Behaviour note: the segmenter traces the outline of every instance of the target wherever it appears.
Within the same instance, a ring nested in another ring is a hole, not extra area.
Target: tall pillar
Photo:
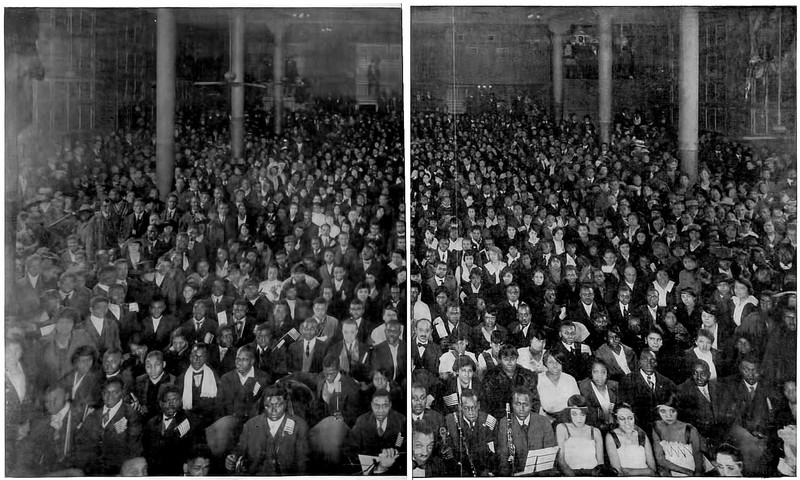
[[[563,37],[571,25],[565,21],[554,21],[548,25],[551,34],[552,88],[552,104],[555,121],[557,123],[561,121],[563,117],[563,100],[564,96],[563,89],[564,80],[563,63]]]
[[[172,190],[174,177],[174,136],[176,53],[176,25],[174,11],[169,8],[159,8],[157,15],[157,73],[156,104],[157,138],[156,143],[158,187],[160,200],[165,201]]]
[[[285,28],[283,24],[275,24],[272,28],[274,39],[273,71],[274,89],[273,95],[274,101],[274,131],[276,135],[280,135],[282,131],[283,111],[283,83],[285,74],[284,53],[284,34]]]
[[[599,93],[599,125],[601,142],[606,143],[610,143],[610,135],[612,119],[611,111],[612,101],[612,28],[611,17],[608,13],[599,12],[599,40],[598,63],[599,83],[598,81]]]
[[[679,147],[681,158],[681,169],[691,180],[695,180],[697,176],[698,165],[697,161],[698,147],[699,97],[699,19],[697,7],[682,7],[680,17],[680,65],[679,98]]]
[[[231,68],[234,79],[231,88],[231,140],[232,158],[236,160],[244,158],[244,69],[245,33],[244,10],[240,8],[234,10],[233,14],[231,36]]]

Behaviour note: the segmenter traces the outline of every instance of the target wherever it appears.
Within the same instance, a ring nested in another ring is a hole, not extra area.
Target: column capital
[[[548,28],[550,32],[556,35],[564,35],[569,31],[572,26],[572,22],[565,18],[558,18],[548,22]]]

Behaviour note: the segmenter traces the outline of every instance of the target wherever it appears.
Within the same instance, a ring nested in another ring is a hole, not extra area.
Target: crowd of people
[[[746,145],[709,132],[700,135],[696,181],[680,170],[675,130],[664,120],[648,122],[640,112],[621,112],[614,118],[610,143],[602,143],[591,119],[570,115],[557,123],[524,94],[493,108],[457,115],[429,111],[412,113],[411,174],[411,393],[413,476],[484,476],[539,472],[572,475],[742,475],[755,476],[796,475],[796,159],[794,147]]]
[[[303,112],[287,113],[283,135],[269,134],[261,115],[248,115],[244,158],[232,158],[227,124],[218,113],[177,114],[174,190],[165,196],[157,187],[154,132],[143,118],[134,129],[50,144],[20,162],[19,183],[23,198],[16,220],[15,282],[6,288],[6,473],[13,476],[180,475],[278,475],[374,473],[402,474],[405,470],[406,266],[402,108],[371,113],[343,111],[329,97]]]

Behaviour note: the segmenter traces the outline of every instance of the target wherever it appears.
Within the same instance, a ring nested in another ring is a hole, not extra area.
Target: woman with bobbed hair
[[[652,433],[655,459],[661,476],[699,476],[703,474],[703,455],[701,451],[701,438],[696,428],[689,424],[678,420],[677,396],[673,393],[669,393],[659,400],[656,409],[659,419],[655,422]]]
[[[636,419],[630,404],[623,402],[614,406],[613,413],[617,426],[606,435],[605,443],[610,465],[617,471],[620,476],[656,476],[656,463],[650,441],[644,431],[636,425]]]
[[[565,421],[556,426],[556,436],[559,448],[558,457],[558,465],[564,475],[569,476],[581,476],[592,475],[596,467],[603,464],[604,459],[602,434],[599,429],[586,423],[587,419],[588,403],[582,395],[574,395],[568,398]]]

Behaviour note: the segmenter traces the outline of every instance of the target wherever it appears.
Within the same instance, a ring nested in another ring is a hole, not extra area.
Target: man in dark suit
[[[691,377],[677,387],[677,393],[680,413],[685,422],[692,424],[706,440],[708,444],[708,452],[713,451],[714,447],[720,443],[725,436],[727,430],[724,420],[724,413],[721,409],[723,403],[722,392],[718,383],[709,381],[710,373],[708,364],[703,360],[698,359],[692,364]]]
[[[223,375],[235,369],[236,367],[236,352],[234,328],[231,324],[226,324],[219,327],[216,333],[217,341],[217,346],[210,347],[209,356],[209,364],[218,374]]]
[[[453,299],[456,295],[457,286],[455,278],[451,275],[447,275],[447,264],[442,261],[436,261],[435,266],[434,275],[426,282],[432,291],[436,291],[440,288],[445,288],[449,298]]]
[[[142,416],[145,423],[151,418],[161,413],[159,402],[159,390],[166,385],[173,385],[176,377],[164,371],[165,366],[163,352],[156,350],[148,353],[145,360],[145,365],[146,373],[139,376],[135,379],[134,390],[134,395],[136,400],[132,404]]]
[[[180,374],[175,384],[182,388],[182,396],[183,408],[195,415],[200,421],[201,427],[205,427],[211,424],[216,418],[216,399],[220,393],[218,387],[220,380],[218,375],[207,363],[209,345],[202,343],[198,343],[191,348],[190,357],[190,366]]]
[[[149,475],[161,475],[178,476],[182,473],[184,460],[191,450],[196,440],[203,435],[195,418],[183,410],[181,402],[181,392],[180,387],[173,385],[165,385],[161,390],[158,398],[161,412],[146,422],[142,439],[144,457],[147,461]]]
[[[659,297],[657,292],[654,288],[650,288],[647,292],[646,297],[646,302],[633,310],[632,314],[638,317],[642,320],[643,325],[646,330],[656,325],[662,325],[666,314],[667,308],[658,306]]]
[[[518,315],[518,310],[522,302],[519,300],[520,290],[519,286],[515,283],[511,283],[506,288],[506,298],[497,307],[497,323],[502,326],[508,328],[509,325],[517,319]]]
[[[597,316],[605,314],[605,310],[599,303],[595,302],[595,294],[591,284],[583,284],[580,288],[580,300],[574,307],[567,310],[567,318],[574,322],[578,322],[588,327],[592,324],[593,319]]]
[[[359,454],[375,456],[379,456],[386,450],[405,451],[406,439],[406,417],[393,409],[389,392],[384,389],[377,389],[371,398],[371,411],[360,416],[350,432],[346,448],[347,458],[352,459],[355,464],[359,464],[357,457]],[[389,473],[397,475],[405,475],[405,462],[396,462]]]
[[[268,321],[272,305],[266,298],[260,295],[258,290],[259,282],[252,278],[244,282],[243,287],[244,291],[243,298],[246,302],[248,316],[253,318],[259,324]]]
[[[288,353],[288,372],[303,372],[318,373],[322,371],[322,362],[328,347],[328,342],[317,338],[318,327],[316,323],[313,319],[309,319],[302,322],[299,330],[302,338],[290,345]]]
[[[500,476],[510,476],[517,472],[523,471],[525,467],[528,451],[556,446],[557,443],[554,432],[549,420],[545,417],[533,412],[532,393],[524,387],[515,387],[513,392],[512,407],[513,413],[509,426],[507,417],[503,416],[496,431],[495,443],[499,465],[498,471]],[[510,427],[512,440],[516,448],[513,459],[513,465],[508,461],[509,457],[508,431]]]
[[[90,314],[81,325],[83,330],[87,332],[94,342],[95,347],[101,355],[107,350],[112,349],[121,349],[121,343],[119,335],[119,327],[116,321],[108,317],[108,307],[109,301],[107,297],[103,296],[96,296],[92,298],[90,306]]]
[[[461,410],[448,415],[445,420],[449,437],[455,442],[453,451],[455,459],[461,463],[462,475],[490,476],[489,472],[494,472],[497,457],[493,451],[496,434],[497,420],[491,415],[481,411],[477,393],[470,389],[464,389],[461,395]]]
[[[74,370],[60,379],[59,382],[69,394],[72,406],[80,411],[82,416],[86,415],[89,409],[95,409],[102,404],[101,390],[102,381],[100,372],[94,368],[97,357],[97,351],[91,345],[82,345],[75,350],[71,360]]]
[[[234,330],[236,339],[234,344],[237,348],[255,341],[255,329],[256,325],[267,322],[265,320],[261,322],[257,321],[255,317],[249,315],[249,308],[251,304],[247,299],[239,299],[234,302],[232,312],[232,317],[229,321]],[[266,302],[266,299],[259,299]]]
[[[341,369],[354,379],[366,381],[370,370],[371,352],[367,344],[358,340],[358,327],[356,323],[353,319],[347,319],[340,323],[341,329],[342,340],[333,343],[328,350],[328,355],[336,355],[340,360]]]
[[[75,438],[78,432],[77,430],[83,418],[84,411],[75,407],[68,399],[68,390],[58,384],[53,384],[46,389],[44,396],[44,403],[48,415],[36,420],[32,423],[30,432],[24,440],[19,452],[20,457],[17,462],[19,470],[12,473],[12,476],[65,476],[69,474],[65,471],[74,467]]]
[[[513,345],[518,348],[524,348],[530,346],[530,340],[537,329],[532,323],[532,314],[531,309],[527,304],[520,302],[517,310],[517,319],[508,324],[508,343]]]
[[[192,311],[192,317],[179,326],[185,332],[187,341],[190,345],[196,342],[201,342],[209,344],[213,342],[218,326],[218,322],[206,316],[207,308],[207,302],[204,300],[199,300],[194,303]]]
[[[141,436],[142,432],[141,417],[130,405],[123,402],[123,381],[117,377],[106,381],[103,387],[103,407],[96,410],[87,416],[76,438],[76,452],[75,457],[76,465],[87,475],[113,476],[117,474],[120,466],[126,459],[138,456],[142,453]]]
[[[141,199],[135,199],[133,205],[133,212],[125,217],[122,227],[121,236],[122,239],[126,239],[130,237],[139,238],[143,237],[147,231],[149,224],[149,215],[144,210],[144,201]]]
[[[277,386],[268,386],[263,393],[265,412],[251,419],[245,424],[237,447],[225,458],[225,467],[230,472],[253,475],[304,475],[307,469],[309,450],[308,426],[304,420],[286,412],[288,393],[284,388]]]
[[[292,323],[296,325],[308,318],[313,314],[310,303],[304,300],[300,300],[297,296],[297,287],[293,285],[287,285],[287,288],[283,292],[289,312],[289,317]]]
[[[206,238],[212,250],[216,251],[217,248],[227,245],[228,240],[236,238],[237,232],[237,223],[234,215],[229,214],[229,207],[227,203],[220,203],[217,207],[217,215],[212,215],[207,227]]]
[[[441,348],[436,344],[431,341],[432,327],[432,323],[428,318],[417,319],[414,340],[412,347],[412,373],[418,370],[424,370],[434,377],[439,375],[439,359],[442,354]]]
[[[445,422],[444,417],[437,411],[426,407],[428,401],[429,391],[428,387],[421,383],[413,383],[411,389],[411,410],[412,422],[422,421],[426,421],[434,430],[438,435],[439,428],[443,426]]]
[[[252,347],[256,360],[255,367],[260,370],[271,373],[273,380],[277,380],[286,375],[288,371],[287,359],[288,351],[287,344],[293,341],[291,336],[288,334],[281,338],[276,338],[275,331],[269,323],[257,325],[255,332],[255,341],[249,345]],[[291,332],[299,336],[299,332],[293,329]]]
[[[565,354],[567,359],[562,366],[563,372],[571,375],[576,379],[582,379],[588,376],[590,365],[591,352],[588,346],[576,341],[577,333],[576,326],[570,320],[566,320],[561,323],[559,330],[559,340],[552,345],[550,349],[551,353],[556,353],[561,352]]]
[[[215,278],[212,284],[210,297],[208,297],[209,303],[209,315],[219,323],[221,319],[220,313],[224,313],[225,320],[229,320],[232,314],[235,298],[226,294],[227,289],[226,280],[219,278]]]
[[[254,368],[255,356],[251,346],[244,346],[239,348],[236,354],[236,369],[223,375],[219,384],[216,408],[218,417],[233,415],[243,422],[258,415],[258,410],[264,388],[272,383],[269,374]]]
[[[155,297],[150,305],[149,311],[150,315],[140,321],[138,330],[142,332],[146,344],[149,350],[164,350],[170,345],[170,335],[178,326],[178,321],[170,315],[163,315],[166,308],[165,300],[161,297]]]
[[[617,301],[610,305],[609,304],[608,310],[609,320],[611,325],[616,325],[624,328],[628,323],[628,319],[632,312],[634,306],[632,302],[632,294],[630,288],[623,283],[619,286],[617,294]]]
[[[647,431],[651,428],[657,417],[655,410],[657,399],[664,398],[671,393],[675,393],[676,387],[673,382],[661,374],[656,372],[657,361],[654,353],[644,348],[639,357],[639,368],[624,377],[620,385],[620,400],[631,404],[632,408],[638,419],[638,425]]]
[[[371,365],[375,369],[382,367],[393,374],[389,380],[401,384],[405,378],[407,361],[406,356],[406,342],[400,340],[400,334],[401,326],[399,321],[395,320],[390,320],[386,326],[386,341],[378,344],[374,348]]]
[[[773,453],[767,447],[767,442],[771,435],[775,434],[771,425],[771,406],[778,403],[773,386],[762,376],[759,358],[751,353],[742,356],[738,364],[739,374],[728,378],[720,382],[720,387],[723,392],[722,411],[731,428],[728,434],[728,440],[742,451],[745,459],[744,476],[769,476]]]
[[[329,416],[333,416],[337,419],[343,421],[349,428],[354,425],[359,415],[359,384],[352,379],[348,374],[340,369],[340,360],[338,356],[328,354],[323,361],[323,370],[316,383],[316,397],[311,409],[314,420],[312,424]]]

